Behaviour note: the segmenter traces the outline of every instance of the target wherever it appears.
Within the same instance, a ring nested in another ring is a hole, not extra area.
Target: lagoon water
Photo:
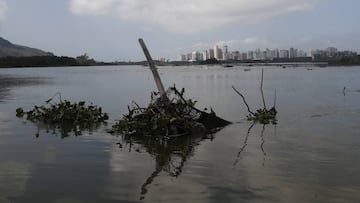
[[[267,105],[272,107],[276,88],[276,105],[278,112],[278,125],[253,124],[246,120],[247,111],[241,99],[232,89],[232,85],[242,92],[253,110],[262,107],[260,88],[261,67],[252,67],[250,71],[244,71],[244,67],[225,68],[214,66],[174,67],[160,67],[159,71],[165,86],[185,87],[185,95],[198,101],[197,106],[201,108],[212,107],[218,115],[234,123],[214,134],[203,137],[190,137],[165,141],[130,139],[105,133],[108,128],[127,111],[127,105],[134,101],[143,106],[149,104],[150,92],[156,88],[148,67],[132,66],[114,66],[110,67],[89,67],[0,69],[0,202],[190,202],[360,202],[360,67],[330,67],[326,68],[290,67],[284,69],[280,67],[264,67],[264,91]],[[91,132],[83,132],[81,136],[64,136],[15,116],[15,109],[19,107],[29,110],[35,105],[40,105],[57,92],[61,92],[62,98],[75,102],[81,101],[92,102],[110,114],[109,124]]]

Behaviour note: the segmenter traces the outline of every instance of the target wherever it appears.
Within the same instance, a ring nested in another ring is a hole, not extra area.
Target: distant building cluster
[[[285,49],[269,49],[267,48],[263,50],[259,49],[254,50],[245,52],[233,51],[230,52],[227,45],[224,45],[221,49],[219,45],[215,45],[213,49],[209,49],[202,51],[194,51],[190,53],[186,54],[180,54],[177,61],[205,61],[209,59],[226,60],[238,60],[242,61],[251,60],[274,60],[278,59],[281,60],[301,58],[312,58],[313,60],[320,59],[337,58],[341,57],[354,56],[358,54],[356,52],[348,51],[339,51],[334,47],[330,47],[324,50],[311,50],[310,57],[304,50],[295,48]]]
[[[357,52],[349,51],[338,51],[338,49],[334,47],[330,47],[324,50],[320,50],[316,49],[317,50],[311,50],[311,55],[315,60],[318,59],[318,60],[325,59],[337,59],[341,58],[352,57],[357,55]]]

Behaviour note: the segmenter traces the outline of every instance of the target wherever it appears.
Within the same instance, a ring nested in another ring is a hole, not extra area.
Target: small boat
[[[252,69],[248,68],[245,68],[244,71],[250,71]]]

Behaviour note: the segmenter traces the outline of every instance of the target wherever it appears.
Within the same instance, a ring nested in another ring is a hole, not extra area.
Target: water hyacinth
[[[30,111],[25,111],[21,108],[16,109],[16,114],[18,117],[22,117],[26,116],[26,119],[32,122],[45,124],[46,126],[59,129],[66,134],[69,132],[74,131],[75,135],[81,134],[81,130],[91,130],[95,128],[109,119],[108,114],[102,112],[102,108],[95,105],[91,104],[87,106],[84,101],[76,103],[72,103],[69,101],[65,100],[55,104],[48,103],[52,100],[48,100],[46,105],[36,106]]]

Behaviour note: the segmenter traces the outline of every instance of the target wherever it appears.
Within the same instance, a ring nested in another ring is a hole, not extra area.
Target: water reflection
[[[239,152],[238,152],[236,157],[237,157],[233,164],[233,166],[236,166],[241,158],[241,155],[242,153],[245,149],[248,144],[248,140],[251,133],[252,128],[255,126],[256,122],[253,122],[249,127],[246,134],[245,138],[241,147],[240,148]],[[262,124],[262,128],[260,134],[261,142],[259,147],[263,155],[263,162],[262,164],[264,167],[267,154],[264,148],[266,141],[264,135],[264,134],[267,124]],[[274,136],[276,136],[276,125],[272,125],[274,126]]]
[[[251,123],[243,122],[229,126],[216,134],[216,139],[212,142],[206,141],[201,137],[190,137],[173,140],[152,140],[148,138],[127,138],[110,136],[100,129],[88,137],[84,130],[81,137],[76,137],[71,131],[65,139],[59,139],[51,135],[46,136],[46,127],[39,129],[40,139],[34,139],[34,125],[22,125],[20,120],[15,117],[15,109],[21,106],[28,109],[34,105],[42,102],[57,91],[61,91],[65,97],[75,101],[83,100],[95,102],[111,113],[110,118],[117,118],[127,110],[125,105],[134,100],[147,104],[148,94],[154,87],[152,79],[147,79],[149,72],[141,68],[99,67],[95,68],[80,68],[16,69],[5,72],[17,77],[32,76],[54,77],[52,84],[18,88],[14,85],[1,85],[0,90],[9,96],[1,96],[0,113],[0,202],[139,202],[140,197],[145,202],[326,202],[359,202],[360,177],[357,173],[360,169],[359,108],[359,67],[318,69],[311,71],[304,69],[271,69],[266,79],[265,98],[273,98],[272,90],[277,87],[278,93],[279,123],[278,127],[255,125],[249,130]],[[189,97],[196,99],[205,107],[213,105],[219,115],[232,121],[242,119],[247,113],[230,87],[235,85],[243,89],[250,101],[255,101],[252,105],[259,106],[258,71],[238,69],[211,68],[207,70],[192,68],[163,69],[165,85],[175,83],[188,89]],[[343,96],[343,86],[347,87]],[[216,76],[223,73],[222,79]]]
[[[9,75],[0,75],[0,102],[3,102],[11,98],[11,89],[15,87],[27,86],[38,85],[44,84],[49,82],[49,78],[35,77],[16,77]]]
[[[26,189],[26,185],[31,173],[31,164],[27,163],[10,161],[2,161],[2,163],[0,163],[0,182],[3,183],[8,183],[6,184],[0,184],[0,202],[7,202],[7,199],[12,199],[15,197],[23,195]]]
[[[168,139],[162,138],[158,138],[142,136],[120,136],[120,140],[118,144],[120,148],[128,148],[129,152],[135,149],[136,152],[143,153],[149,153],[153,158],[155,162],[155,169],[151,174],[144,182],[141,186],[140,196],[140,200],[144,200],[148,192],[148,186],[152,184],[154,180],[161,172],[165,172],[167,174],[172,177],[178,177],[182,172],[182,170],[187,160],[194,155],[195,149],[203,140],[207,139],[214,140],[214,134],[209,134],[207,135],[195,135],[183,136],[175,138]]]
[[[63,139],[73,135],[74,136],[80,136],[84,134],[82,133],[87,133],[91,135],[93,132],[101,128],[105,128],[107,125],[107,123],[89,123],[85,126],[80,125],[71,123],[58,125],[47,125],[43,123],[39,122],[38,123],[34,123],[37,129],[36,134],[35,132],[35,137],[38,138],[42,135],[46,134],[50,135],[59,136],[60,134],[61,139]]]

